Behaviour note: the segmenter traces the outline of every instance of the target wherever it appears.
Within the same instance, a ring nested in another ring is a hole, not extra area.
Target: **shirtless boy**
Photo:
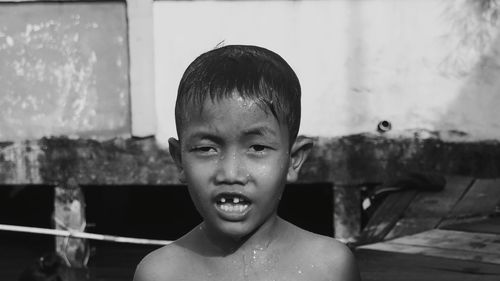
[[[266,49],[254,46],[235,45],[222,47],[203,54],[190,64],[180,82],[175,110],[178,139],[170,138],[169,150],[178,167],[181,182],[186,183],[193,202],[203,218],[203,222],[178,240],[147,255],[138,266],[134,277],[134,281],[207,280],[268,280],[346,281],[360,280],[354,257],[348,248],[334,239],[308,232],[278,217],[277,208],[286,182],[295,182],[313,142],[306,137],[297,137],[300,120],[300,84],[293,70],[279,55]],[[302,206],[296,206],[307,208],[308,201]]]

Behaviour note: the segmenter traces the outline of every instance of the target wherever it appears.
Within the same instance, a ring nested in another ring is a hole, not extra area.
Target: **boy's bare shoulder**
[[[300,255],[301,263],[306,264],[314,268],[315,272],[324,276],[326,280],[336,280],[355,281],[360,280],[359,271],[352,251],[344,244],[333,238],[316,234],[300,229],[296,237],[297,250],[302,254]]]
[[[186,266],[181,257],[186,257],[186,251],[174,242],[158,249],[150,253],[141,260],[136,269],[133,281],[151,281],[174,280],[181,269]]]

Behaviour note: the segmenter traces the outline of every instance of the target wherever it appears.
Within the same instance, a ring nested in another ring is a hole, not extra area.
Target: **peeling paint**
[[[128,135],[130,131],[130,118],[128,80],[128,65],[127,42],[113,39],[126,36],[126,25],[125,8],[123,3],[44,3],[17,4],[0,3],[0,26],[2,26],[0,40],[0,83],[3,87],[0,98],[0,106],[5,109],[0,114],[0,140],[13,141],[27,139],[37,139],[44,136],[59,135],[70,135],[90,137],[111,137]],[[119,60],[119,65],[112,58]]]
[[[10,166],[11,169],[2,169],[2,173],[0,173],[0,179],[3,179],[4,183],[15,184],[37,184],[42,182],[40,174],[40,167],[39,158],[42,152],[37,142],[23,142],[21,143],[15,143],[11,145],[0,148],[1,162],[5,162],[0,167]],[[7,178],[2,178],[8,175],[10,176]],[[11,170],[8,174],[7,170]],[[11,165],[4,165],[9,164]]]

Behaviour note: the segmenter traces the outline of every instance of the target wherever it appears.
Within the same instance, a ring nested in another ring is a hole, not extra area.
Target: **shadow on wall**
[[[449,71],[445,74],[450,74],[459,81],[465,81],[457,97],[444,114],[441,120],[437,122],[436,127],[443,130],[450,130],[460,137],[471,136],[475,139],[500,139],[500,111],[498,107],[500,103],[500,22],[499,18],[500,10],[500,1],[494,0],[488,1],[468,1],[461,5],[469,5],[454,15],[453,27],[458,33],[459,41],[448,58],[443,64]],[[469,8],[467,13],[461,12]]]

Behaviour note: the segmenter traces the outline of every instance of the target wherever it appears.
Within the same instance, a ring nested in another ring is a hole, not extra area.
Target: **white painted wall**
[[[412,130],[428,130],[446,132],[451,129],[468,133],[467,140],[500,139],[500,68],[500,33],[497,25],[481,29],[490,35],[480,47],[475,43],[479,37],[472,32],[475,18],[472,13],[466,13],[462,1],[430,0],[369,0],[361,1],[339,0],[333,1],[160,1],[154,2],[156,107],[158,118],[158,141],[164,145],[169,136],[175,136],[174,105],[178,83],[187,65],[198,55],[213,48],[222,41],[226,44],[251,44],[266,47],[282,55],[295,70],[301,81],[303,92],[303,115],[301,134],[330,137],[375,131],[378,121],[389,120],[393,126],[392,135],[396,136]],[[463,27],[461,19],[469,19],[470,30]]]

